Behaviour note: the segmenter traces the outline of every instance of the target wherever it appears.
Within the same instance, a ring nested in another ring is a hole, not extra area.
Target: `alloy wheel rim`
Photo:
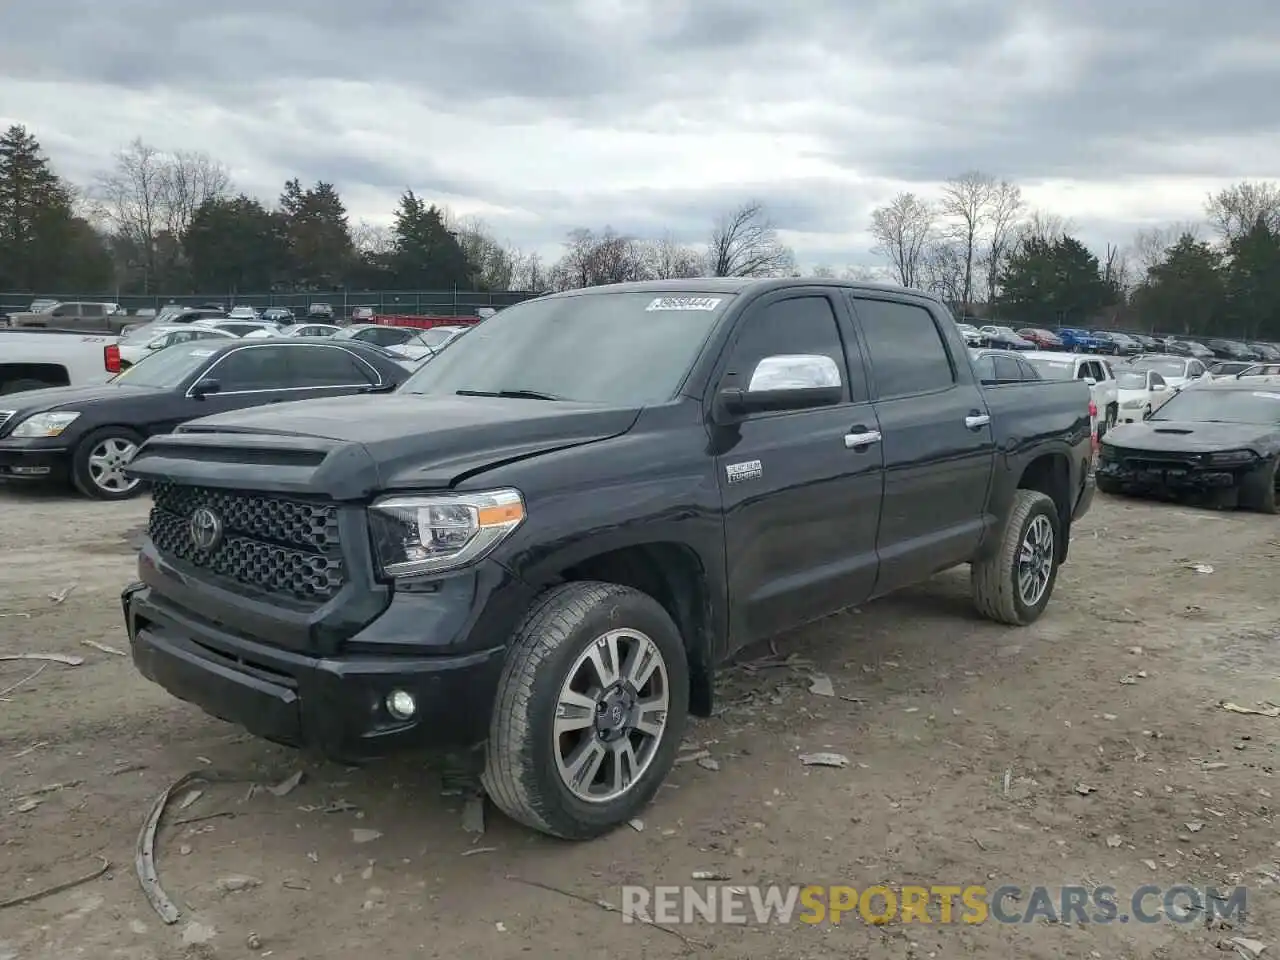
[[[88,470],[93,483],[101,490],[112,493],[125,493],[136,487],[140,481],[126,476],[123,471],[137,451],[137,445],[123,438],[111,437],[103,440],[94,447],[88,458]]]
[[[1020,598],[1028,606],[1034,606],[1042,600],[1047,590],[1053,567],[1054,534],[1049,518],[1043,514],[1038,514],[1028,527],[1020,547],[1017,566],[1017,579]]]
[[[559,691],[552,736],[557,769],[562,782],[575,798],[591,804],[607,803],[628,793],[652,765],[666,732],[670,698],[668,669],[661,651],[649,636],[635,629],[618,629],[600,635],[577,657]]]

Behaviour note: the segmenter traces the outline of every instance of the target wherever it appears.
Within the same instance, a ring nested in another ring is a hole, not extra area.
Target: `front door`
[[[853,301],[860,337],[869,358],[874,385],[875,410],[883,438],[885,490],[877,541],[880,565],[875,594],[881,594],[921,580],[932,573],[966,561],[974,553],[986,528],[994,521],[986,512],[995,453],[990,417],[982,391],[971,375],[958,375],[965,357],[953,356],[939,323],[950,321],[921,303],[858,295]]]
[[[799,289],[769,295],[750,307],[741,318],[714,382],[715,390],[747,386],[758,361],[775,355],[822,355],[835,360],[843,381],[844,396],[839,404],[777,413],[759,413],[712,425],[712,445],[724,512],[728,584],[732,600],[729,629],[732,649],[866,600],[874,586],[877,566],[875,546],[882,491],[882,452],[874,437],[877,426],[858,359],[851,378],[845,343],[857,353],[846,305],[829,291]],[[847,436],[871,436],[867,443],[851,446]]]

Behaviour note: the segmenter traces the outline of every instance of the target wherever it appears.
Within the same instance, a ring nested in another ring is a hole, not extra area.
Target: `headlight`
[[[32,415],[19,423],[12,431],[10,436],[14,438],[53,438],[58,436],[73,422],[81,415],[77,412],[47,412]]]
[[[456,569],[474,562],[486,555],[522,523],[525,517],[524,501],[520,493],[512,488],[481,492],[395,497],[376,502],[368,509],[374,551],[383,572],[392,577],[398,577]]]
[[[1252,451],[1244,450],[1238,450],[1236,451],[1228,451],[1213,453],[1210,457],[1210,463],[1217,465],[1243,464],[1251,462],[1256,459],[1255,455]]]

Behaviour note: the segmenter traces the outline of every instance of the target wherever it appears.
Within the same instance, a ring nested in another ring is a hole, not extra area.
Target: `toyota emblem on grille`
[[[208,507],[197,507],[193,512],[190,519],[189,532],[192,543],[199,551],[210,551],[217,547],[222,540],[223,532],[223,520]]]

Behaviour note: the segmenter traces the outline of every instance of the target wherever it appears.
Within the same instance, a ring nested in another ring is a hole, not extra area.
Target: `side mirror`
[[[839,369],[835,361],[825,355],[776,355],[762,359],[755,368],[746,389],[730,388],[721,392],[720,397],[724,409],[731,414],[740,415],[758,412],[796,410],[838,404],[843,398],[844,392]]]
[[[204,379],[197,382],[192,389],[192,396],[197,399],[202,399],[207,396],[219,393],[221,388],[220,380],[212,379]]]
[[[1154,385],[1151,388],[1153,392],[1167,392],[1167,385],[1162,383]]]
[[[1094,378],[1090,377],[1084,377],[1084,381],[1088,386],[1092,387],[1096,385],[1098,381]]]

